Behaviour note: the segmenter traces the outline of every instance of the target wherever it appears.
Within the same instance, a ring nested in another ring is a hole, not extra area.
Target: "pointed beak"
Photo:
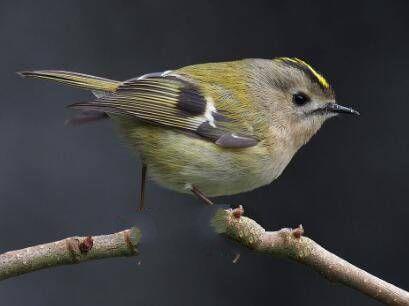
[[[324,110],[331,113],[342,113],[359,116],[360,114],[360,113],[352,108],[344,106],[334,103],[329,103],[325,105]]]

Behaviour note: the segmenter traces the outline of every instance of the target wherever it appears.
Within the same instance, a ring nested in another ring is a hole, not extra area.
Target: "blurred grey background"
[[[147,210],[142,213],[136,211],[139,188],[139,163],[117,136],[110,121],[79,127],[66,127],[63,122],[70,114],[63,106],[90,98],[87,92],[42,81],[20,79],[14,72],[23,69],[65,69],[122,80],[149,72],[175,68],[194,63],[256,57],[296,56],[308,60],[332,82],[340,103],[355,106],[363,114],[358,120],[343,117],[332,120],[295,157],[280,179],[270,186],[232,197],[217,199],[218,204],[244,204],[248,214],[270,230],[303,223],[307,234],[330,250],[374,274],[404,288],[409,289],[408,250],[409,106],[407,89],[409,85],[408,1],[225,1],[2,1],[0,5],[0,80],[1,84],[0,139],[0,252],[63,238],[74,234],[109,233],[136,224],[142,228],[144,236],[140,257],[112,259],[40,271],[0,282],[0,305],[323,305],[379,305],[363,295],[348,288],[330,283],[308,268],[294,263],[250,252],[214,234],[207,224],[212,211],[192,197],[169,192],[149,182],[146,197]],[[241,253],[239,264],[233,264],[232,260],[237,252]]]

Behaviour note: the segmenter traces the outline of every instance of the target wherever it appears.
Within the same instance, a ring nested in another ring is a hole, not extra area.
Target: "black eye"
[[[310,101],[310,97],[305,94],[301,92],[299,92],[293,95],[293,101],[296,105],[300,106],[304,105]]]

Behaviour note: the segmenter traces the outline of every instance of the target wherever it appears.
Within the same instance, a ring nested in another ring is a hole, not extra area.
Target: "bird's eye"
[[[304,105],[310,101],[310,97],[306,95],[306,94],[302,92],[298,92],[293,95],[293,101],[297,106],[301,106]]]

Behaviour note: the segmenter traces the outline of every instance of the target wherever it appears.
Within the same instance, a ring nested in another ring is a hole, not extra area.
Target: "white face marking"
[[[206,109],[204,115],[204,116],[209,123],[209,125],[215,128],[216,128],[216,126],[214,118],[212,114],[214,112],[216,112],[216,108],[215,108],[213,99],[210,97],[206,97],[207,104],[206,105]]]

